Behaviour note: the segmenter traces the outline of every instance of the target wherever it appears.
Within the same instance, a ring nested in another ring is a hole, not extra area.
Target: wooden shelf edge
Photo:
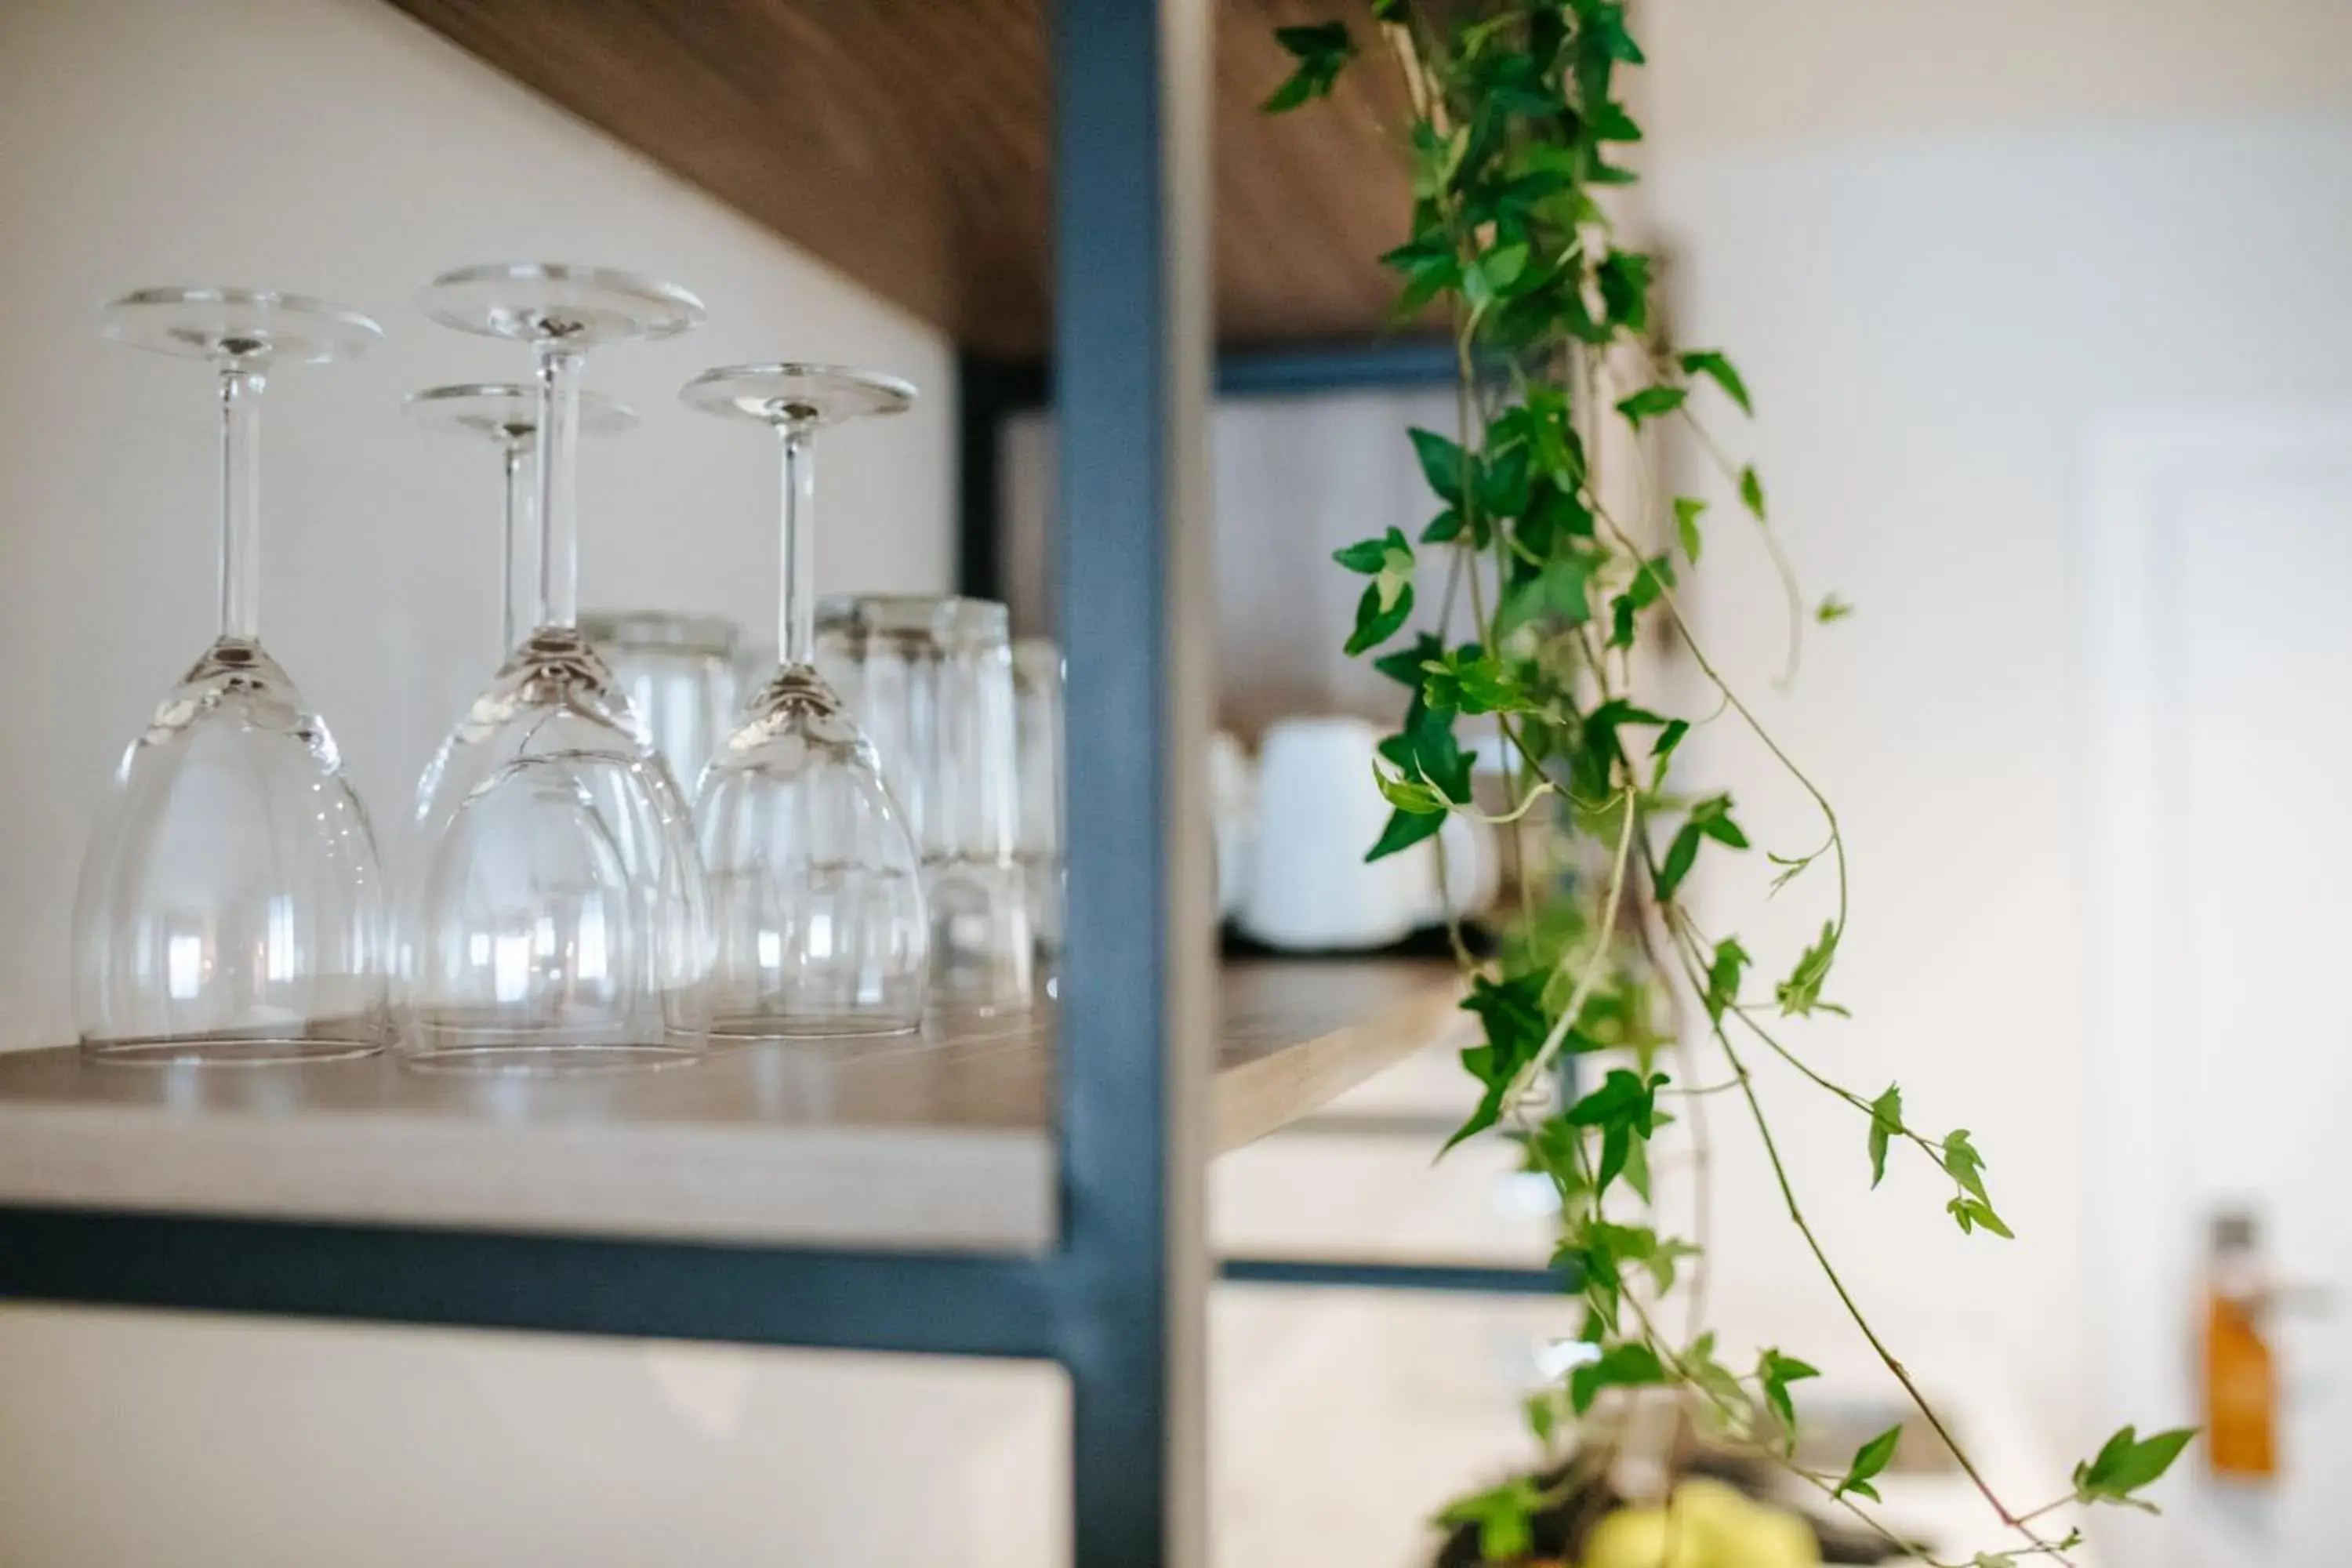
[[[92,1067],[65,1049],[0,1054],[0,1206],[366,1225],[788,1248],[1043,1255],[1058,1246],[1059,1175],[1050,1122],[1053,1054],[1046,1036],[945,1041],[856,1054],[751,1050],[688,1072],[593,1082],[464,1082],[409,1074],[389,1061],[222,1072]],[[1211,1147],[1222,1154],[1276,1131],[1465,1023],[1450,964],[1269,961],[1230,967],[1211,1104]]]

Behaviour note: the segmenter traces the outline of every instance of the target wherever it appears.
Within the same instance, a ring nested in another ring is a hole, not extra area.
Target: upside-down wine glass
[[[914,388],[893,377],[824,365],[774,363],[715,368],[687,384],[680,396],[696,409],[767,424],[780,441],[782,492],[778,668],[704,772],[698,795],[701,845],[711,891],[714,938],[713,1035],[744,1038],[900,1034],[919,1028],[925,1012],[929,931],[917,850],[905,818],[883,780],[875,750],[815,666],[814,560],[814,439],[821,427],[855,417],[901,413],[913,403]]]
[[[684,289],[618,271],[550,264],[494,264],[444,274],[422,292],[423,309],[444,326],[529,344],[534,356],[537,438],[533,459],[533,511],[539,540],[532,626],[428,766],[418,786],[416,858],[401,922],[402,1047],[412,1065],[429,1069],[551,1074],[690,1063],[703,1051],[704,889],[688,808],[646,729],[577,625],[576,453],[583,355],[591,344],[676,335],[703,319],[701,303]]]
[[[413,393],[404,401],[404,412],[425,428],[489,441],[503,458],[501,623],[499,647],[502,657],[514,649],[520,637],[535,626],[538,611],[538,549],[534,491],[536,478],[533,458],[539,424],[537,388],[518,384],[471,383],[437,386]],[[580,394],[578,430],[583,436],[624,433],[636,424],[636,415],[628,405],[585,389]]]
[[[206,361],[215,368],[220,408],[220,635],[166,699],[116,766],[80,868],[71,957],[79,1039],[90,1057],[122,1063],[243,1065],[353,1057],[381,1049],[388,1026],[383,887],[371,827],[328,731],[258,640],[259,546],[257,399],[278,367],[324,363],[361,353],[383,336],[374,321],[344,308],[293,294],[213,288],[140,289],[102,308],[103,334],[140,348]]]

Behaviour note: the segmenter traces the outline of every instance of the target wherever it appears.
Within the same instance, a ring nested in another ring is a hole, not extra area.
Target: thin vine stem
[[[1797,764],[1712,663],[1695,635],[1671,588],[1661,585],[1659,595],[1688,653],[1709,682],[1794,782],[1810,796],[1826,822],[1833,849],[1833,863],[1836,873],[1836,911],[1832,931],[1842,939],[1849,918],[1850,898],[1847,857],[1842,827],[1833,806],[1806,772]],[[1623,548],[1639,559],[1639,549],[1613,517],[1595,503],[1593,512]]]
[[[1751,1072],[1718,1021],[1710,1028],[1740,1085],[1740,1092],[1765,1152],[1787,1214],[1853,1324],[2000,1521],[2063,1564],[2068,1562],[2002,1501],[1931,1402],[1870,1321],[1822,1243],[1798,1197],[1767,1115],[1754,1089]],[[1685,961],[1685,978],[1703,989],[1704,978]]]

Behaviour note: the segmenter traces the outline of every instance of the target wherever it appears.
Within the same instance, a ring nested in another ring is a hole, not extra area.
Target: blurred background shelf
[[[162,1213],[778,1246],[1043,1254],[1058,1241],[1058,1188],[1050,1112],[1054,1082],[1051,1033],[998,1031],[898,1041],[783,1043],[725,1051],[688,1070],[563,1079],[496,1079],[415,1074],[389,1059],[250,1073],[96,1066],[68,1047],[0,1055],[0,1206]],[[1452,967],[1444,963],[1255,961],[1227,966],[1209,1125],[1215,1152],[1233,1151],[1308,1114],[1408,1054],[1450,1037],[1463,1020]]]
[[[1009,359],[1039,355],[1050,334],[1052,99],[1045,0],[892,0],[863,5],[802,0],[705,0],[692,6],[579,5],[565,0],[391,0],[397,6],[488,63],[979,353]],[[1293,64],[1272,37],[1275,26],[1328,19],[1304,0],[1223,0],[1213,60],[1214,287],[1219,342],[1258,343],[1359,337],[1382,329],[1395,283],[1374,259],[1397,241],[1410,201],[1403,163],[1385,148],[1381,121],[1397,118],[1387,73],[1349,72],[1337,90],[1339,112],[1267,117],[1258,108]]]

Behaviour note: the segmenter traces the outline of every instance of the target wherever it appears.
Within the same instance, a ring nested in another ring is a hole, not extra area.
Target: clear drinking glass
[[[826,426],[854,417],[900,413],[913,403],[914,388],[894,378],[828,366],[781,363],[716,368],[691,382],[680,395],[692,407],[769,425],[779,440],[782,491],[778,667],[701,777],[698,811],[715,918],[713,1034],[741,1038],[907,1033],[924,1017],[930,938],[917,848],[868,741],[815,667],[813,539],[815,433]]]
[[[416,860],[402,910],[402,1044],[413,1065],[432,1069],[534,1073],[652,1067],[691,1061],[702,1052],[706,973],[704,886],[686,802],[651,736],[577,625],[576,444],[583,353],[592,344],[678,334],[703,319],[700,302],[677,287],[605,269],[546,264],[496,264],[444,274],[420,296],[425,310],[442,325],[529,344],[534,356],[538,438],[531,467],[539,547],[531,630],[442,745],[418,784]]]
[[[819,613],[819,664],[873,741],[892,793],[905,808],[919,847],[931,925],[931,1008],[950,1021],[1018,1016],[1032,1007],[1035,951],[1017,846],[1017,781],[1012,667],[1005,605],[955,597],[868,595],[828,600]]]
[[[736,717],[748,687],[741,671],[741,628],[721,616],[652,611],[586,611],[581,616],[582,632],[598,650],[635,710],[651,731],[673,773],[688,794]]]
[[[537,389],[520,384],[476,384],[441,385],[412,394],[404,400],[404,412],[425,428],[486,440],[497,447],[503,458],[501,625],[499,647],[501,657],[514,648],[520,637],[535,626],[538,608],[538,531],[535,524],[534,458],[539,416]],[[580,394],[579,430],[582,435],[614,434],[629,430],[638,422],[634,410],[606,396],[584,390]]]
[[[1017,786],[1016,850],[1022,869],[1032,930],[1038,952],[1039,983],[1048,995],[1055,994],[1063,927],[1065,880],[1062,842],[1064,747],[1064,658],[1057,645],[1043,637],[1015,639],[1012,648]]]
[[[212,364],[220,405],[220,635],[166,699],[113,771],[83,860],[74,917],[71,963],[79,1037],[91,1057],[117,1062],[247,1064],[351,1057],[381,1049],[388,1025],[383,882],[367,815],[345,778],[334,742],[258,640],[259,546],[257,400],[276,369],[348,358],[381,340],[377,324],[352,310],[299,296],[237,289],[142,289],[103,307],[100,330],[112,340]]]

